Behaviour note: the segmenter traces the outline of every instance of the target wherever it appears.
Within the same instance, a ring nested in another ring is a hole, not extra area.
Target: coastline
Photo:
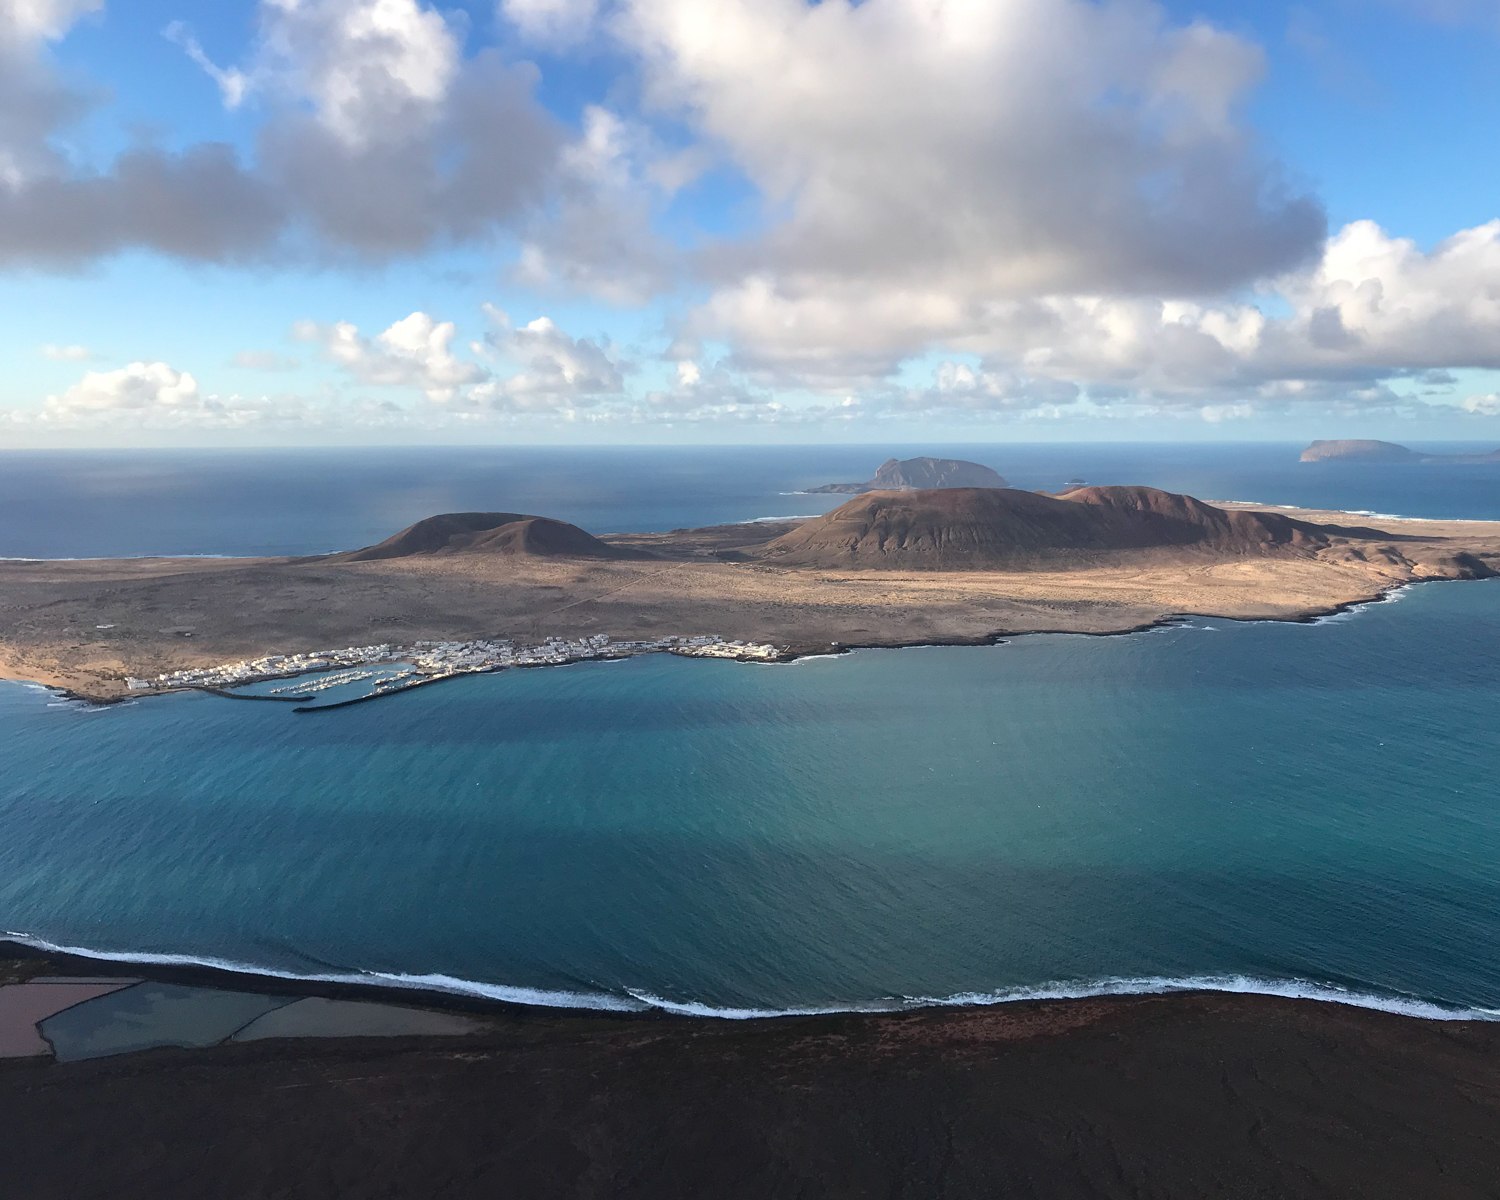
[[[727,1008],[633,992],[549,991],[441,976],[327,968],[306,976],[193,955],[111,953],[8,940],[0,928],[0,988],[46,973],[65,986],[144,980],[139,997],[190,991],[260,998],[260,1005],[382,1003],[474,1023],[460,1036],[362,1036],[357,1022],[319,1035],[191,1043],[191,1031],[137,1052],[70,1061],[61,1034],[49,1059],[0,1061],[0,1119],[11,1144],[2,1180],[30,1199],[177,1195],[442,1196],[747,1196],[855,1195],[1093,1197],[1242,1195],[1472,1198],[1489,1194],[1500,1157],[1500,1012],[1312,982],[1234,976],[1083,980],[952,996],[904,997],[780,1010]],[[887,630],[856,608],[835,617],[871,627],[868,640],[787,640],[774,665],[870,649],[992,645],[1031,635],[1123,636],[1205,619],[1314,625],[1388,601],[1427,578],[1377,577],[1308,564],[1304,596],[1339,588],[1332,603],[1264,604],[1259,589],[1273,569],[1251,559],[1227,565],[1243,598],[1234,612],[1167,609],[1175,563],[1147,580],[1148,603],[1100,604],[1082,573],[1065,603],[1048,592],[995,633],[894,622]],[[964,606],[1003,588],[1008,601],[1035,577],[906,582],[865,575],[845,595],[897,591],[903,609],[946,586]],[[601,605],[635,576],[551,565],[546,586],[592,581],[583,609],[596,628],[612,628],[633,610]],[[186,657],[213,647],[207,623],[183,644],[171,630],[164,645]],[[71,628],[116,630],[116,614],[81,609]],[[1139,588],[1139,577],[1118,569],[1099,588]],[[165,606],[149,625],[188,625],[179,607]],[[578,600],[546,611],[572,620]],[[49,691],[91,704],[94,698],[49,685]],[[278,957],[250,946],[245,958]]]
[[[1436,1022],[1330,1004],[1216,992],[1026,1002],[994,1007],[716,1022],[678,1015],[507,1010],[443,999],[475,1025],[457,1037],[329,1035],[155,1049],[78,1061],[0,1060],[0,1121],[8,1135],[4,1182],[29,1200],[215,1195],[225,1197],[523,1196],[780,1197],[851,1195],[1088,1197],[1323,1196],[1474,1198],[1492,1193],[1500,1146],[1500,1024]]]
[[[911,639],[876,639],[856,642],[787,644],[773,656],[738,657],[714,654],[717,660],[764,666],[788,665],[809,659],[836,659],[857,651],[933,648],[994,647],[1019,638],[1047,635],[1094,637],[1127,636],[1182,625],[1193,620],[1208,619],[1236,622],[1313,625],[1384,602],[1421,583],[1484,582],[1480,580],[1434,578],[1393,581],[1368,595],[1270,616],[1243,616],[1207,611],[1174,612],[1115,628],[1082,629],[1059,626],[1019,627],[968,636]],[[607,656],[569,658],[558,662],[513,664],[424,677],[398,687],[325,704],[307,704],[313,697],[269,696],[233,692],[226,687],[190,684],[131,691],[87,691],[77,688],[68,676],[20,665],[26,660],[6,655],[0,647],[0,681],[42,687],[59,698],[98,708],[185,692],[199,692],[227,699],[290,702],[303,705],[293,711],[306,712],[341,709],[457,678],[515,670],[533,670],[601,662],[617,662],[647,654],[670,653],[683,658],[710,657],[657,649],[624,652]],[[232,686],[244,686],[320,674],[325,668],[307,668],[285,674],[256,675]],[[368,665],[389,665],[406,661],[402,658],[372,660]]]
[[[737,1023],[786,1021],[817,1017],[870,1018],[921,1013],[986,1012],[1027,1005],[1069,1005],[1101,1000],[1210,995],[1251,997],[1341,1007],[1439,1023],[1500,1024],[1500,1008],[1466,1006],[1394,992],[1357,991],[1334,983],[1237,975],[1123,978],[1049,982],[944,996],[887,997],[877,1000],[817,1003],[783,1008],[733,1008],[692,1001],[675,1001],[641,992],[565,991],[461,979],[447,975],[360,971],[299,974],[220,959],[168,953],[116,952],[61,946],[0,929],[0,961],[45,963],[56,974],[145,978],[180,986],[276,993],[332,999],[361,999],[503,1014],[545,1014]]]
[[[126,679],[230,686],[253,681],[242,669],[266,657],[328,655],[334,665],[368,664],[375,649],[396,660],[424,645],[480,643],[538,649],[547,663],[598,658],[595,643],[665,649],[688,634],[713,631],[714,655],[782,662],[867,648],[986,645],[1034,633],[1123,634],[1191,618],[1309,622],[1376,600],[1392,589],[1417,581],[1500,575],[1500,523],[1405,523],[1398,534],[1348,526],[1358,515],[1295,510],[1307,520],[1333,523],[1329,543],[1313,550],[1249,552],[1113,551],[1026,562],[1005,570],[926,570],[800,566],[755,558],[746,525],[611,537],[626,558],[460,555],[357,561],[318,559],[120,559],[0,563],[0,677],[39,683],[91,703],[160,692],[162,686],[127,689]],[[453,667],[532,665],[501,656],[422,667],[423,674],[444,674]],[[262,677],[293,678],[298,664],[287,661]]]

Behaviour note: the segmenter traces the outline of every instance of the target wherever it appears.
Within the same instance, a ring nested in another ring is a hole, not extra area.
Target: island
[[[963,460],[920,457],[903,460],[892,458],[881,464],[872,479],[864,483],[833,483],[807,489],[807,494],[858,494],[882,490],[911,490],[953,488],[1004,488],[1009,485],[1002,476],[987,466]]]
[[[1432,454],[1415,451],[1400,444],[1377,440],[1355,439],[1351,440],[1316,440],[1301,453],[1300,461],[1305,463],[1339,461],[1386,463],[1449,464],[1500,464],[1500,450],[1469,454]]]
[[[90,701],[105,701],[185,687],[220,687],[332,669],[397,664],[380,689],[404,688],[463,673],[655,652],[771,663],[870,646],[986,643],[1029,632],[1119,633],[1191,615],[1244,619],[1306,620],[1364,602],[1416,581],[1481,579],[1500,574],[1500,522],[1381,520],[1340,513],[1207,502],[1149,487],[1080,487],[1055,495],[994,487],[865,492],[819,518],[646,533],[594,535],[564,522],[513,512],[447,514],[425,519],[376,545],[318,557],[231,559],[172,558],[0,562],[0,677],[38,682]]]

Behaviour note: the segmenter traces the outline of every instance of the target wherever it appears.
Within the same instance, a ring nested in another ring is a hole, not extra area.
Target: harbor
[[[206,667],[163,673],[149,679],[127,677],[126,686],[131,693],[146,694],[191,689],[231,698],[297,702],[296,712],[324,711],[380,698],[461,675],[623,658],[649,653],[773,663],[786,655],[784,648],[708,635],[620,640],[599,634],[577,639],[550,638],[529,645],[509,639],[452,641],[417,641],[408,646],[386,643],[298,653],[269,655]],[[248,690],[269,683],[278,684],[260,691]]]

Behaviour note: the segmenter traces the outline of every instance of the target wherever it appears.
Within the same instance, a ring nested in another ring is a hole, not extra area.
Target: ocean
[[[825,512],[848,497],[796,494],[823,483],[866,480],[885,457],[927,454],[971,459],[992,466],[1019,488],[1056,490],[1074,478],[1097,484],[1148,484],[1213,500],[1239,500],[1439,518],[1500,518],[1500,464],[1453,467],[1370,464],[1300,464],[1297,445],[1094,445],[591,448],[427,448],[343,450],[0,452],[0,557],[58,558],[127,555],[303,555],[369,545],[424,517],[448,511],[519,511],[566,520],[595,533],[650,531]],[[1443,453],[1466,447],[1423,443],[1420,448]]]
[[[868,651],[777,666],[658,657],[466,678],[353,708],[312,715],[192,693],[94,709],[21,684],[0,684],[0,930],[34,942],[131,957],[233,964],[271,973],[402,983],[546,1004],[742,1015],[1208,986],[1350,999],[1430,1016],[1500,1010],[1500,582],[1417,585],[1389,600],[1307,625],[1203,620],[1117,637],[1034,635],[991,647]],[[867,476],[885,451],[845,447],[827,451],[481,451],[227,456],[34,456],[0,458],[5,555],[294,552],[356,544],[443,508],[535,509],[605,532],[809,512],[838,498],[782,495],[820,481]],[[1066,478],[1159,484],[1208,496],[1417,515],[1500,518],[1500,473],[1486,468],[1303,468],[1288,447],[968,447],[1022,486],[1059,486]]]

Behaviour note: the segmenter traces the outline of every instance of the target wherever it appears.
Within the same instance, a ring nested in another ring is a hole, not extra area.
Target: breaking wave
[[[1213,975],[1114,977],[1079,981],[1066,981],[936,996],[894,996],[871,1000],[782,1007],[737,1007],[692,1000],[674,1000],[640,988],[622,991],[547,989],[473,981],[445,974],[372,971],[288,972],[213,956],[136,952],[114,952],[54,943],[22,932],[2,931],[0,937],[42,951],[120,963],[207,968],[237,974],[299,982],[373,986],[458,995],[523,1006],[610,1012],[656,1012],[718,1020],[741,1020],[804,1016],[895,1013],[928,1009],[999,1006],[1004,1004],[1207,992],[1274,997],[1337,1004],[1432,1021],[1500,1021],[1500,1008],[1457,1005],[1397,992],[1365,992],[1303,979],[1279,979],[1235,974]]]

